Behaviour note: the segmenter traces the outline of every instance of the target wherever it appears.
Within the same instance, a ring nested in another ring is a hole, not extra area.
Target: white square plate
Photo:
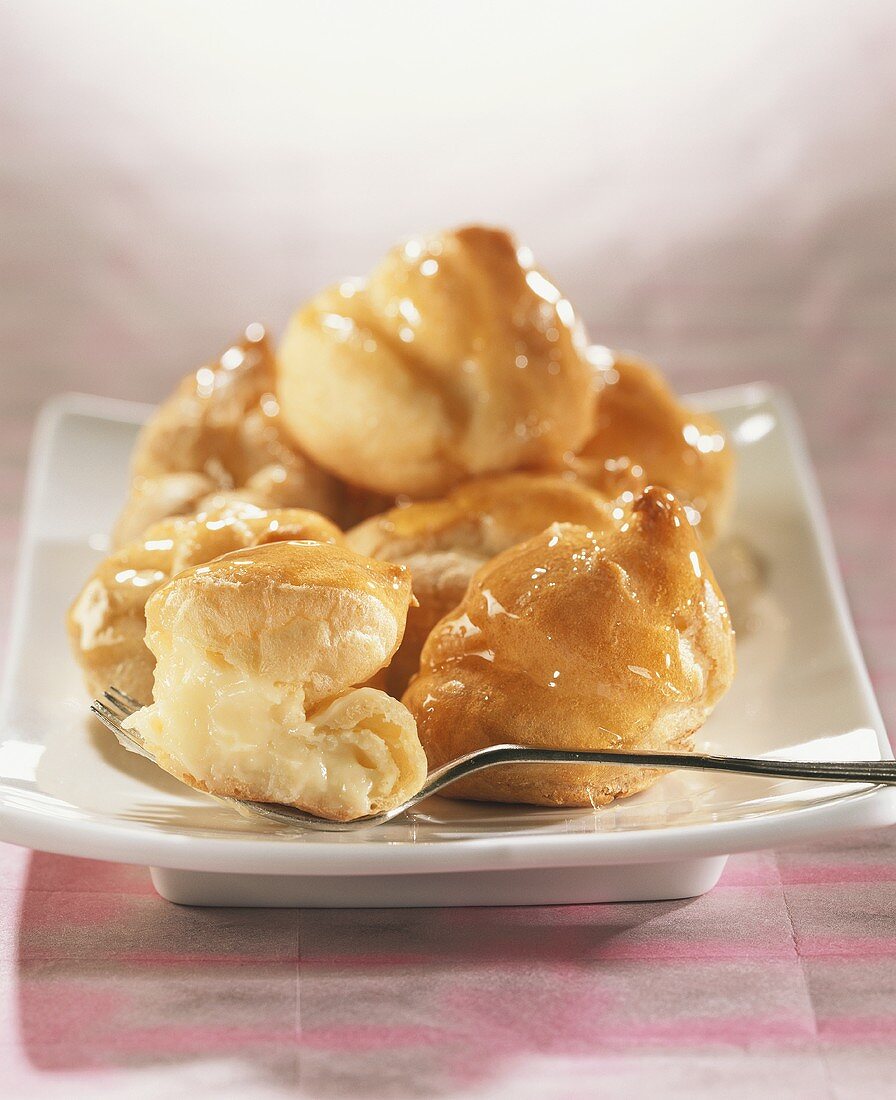
[[[715,885],[729,853],[896,821],[896,789],[678,772],[644,793],[597,811],[492,806],[433,798],[399,821],[360,833],[300,835],[240,816],[224,805],[181,785],[144,760],[125,752],[87,712],[88,700],[68,647],[63,622],[66,609],[106,546],[106,536],[125,494],[130,449],[149,408],[94,397],[66,396],[45,408],[35,437],[10,657],[0,708],[0,839],[58,853],[150,865],[158,891],[173,901],[201,904],[362,906],[545,903],[690,897]],[[820,502],[800,436],[786,401],[762,386],[707,393],[691,400],[723,419],[738,450],[738,491],[732,538],[716,555],[716,568],[739,625],[738,674],[733,687],[699,735],[699,747],[711,752],[813,759],[868,759],[892,756],[847,611]]]

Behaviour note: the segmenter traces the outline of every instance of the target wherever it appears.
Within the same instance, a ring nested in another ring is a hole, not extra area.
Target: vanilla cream
[[[367,815],[401,783],[400,766],[394,756],[402,733],[414,728],[410,715],[396,700],[373,688],[351,689],[306,715],[302,687],[251,675],[225,662],[219,654],[202,650],[183,638],[173,638],[158,655],[155,677],[155,703],[132,716],[125,725],[135,731],[165,769],[215,793],[295,805],[342,820]]]

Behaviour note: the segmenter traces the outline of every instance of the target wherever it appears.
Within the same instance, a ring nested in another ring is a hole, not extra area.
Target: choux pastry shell
[[[442,500],[413,503],[375,516],[346,533],[346,544],[362,554],[408,566],[419,606],[410,608],[404,641],[385,673],[388,690],[399,698],[419,666],[420,653],[431,630],[442,617],[458,606],[475,571],[495,555],[537,533],[557,521],[581,524],[601,536],[617,524],[623,509],[614,507],[605,497],[582,482],[550,474],[521,472],[480,478],[461,485]]]
[[[420,672],[403,697],[414,715],[431,767],[491,744],[509,743],[570,749],[595,748],[685,749],[732,680],[734,669],[734,639],[725,602],[714,580],[699,539],[681,507],[667,491],[649,486],[635,501],[619,527],[599,536],[581,526],[558,524],[503,553],[478,570],[460,606],[436,626],[423,649]],[[601,805],[644,788],[657,778],[657,772],[628,766],[518,765],[492,769],[455,784],[448,793],[472,799],[568,806]]]
[[[659,372],[645,361],[629,353],[613,352],[606,348],[592,347],[588,353],[602,380],[591,435],[575,457],[568,456],[567,466],[608,496],[615,497],[628,490],[628,501],[635,493],[650,484],[668,488],[687,508],[707,544],[711,543],[726,527],[733,493],[733,450],[720,424],[712,415],[691,410],[679,402]]]
[[[67,626],[72,652],[80,666],[89,692],[95,697],[114,685],[139,701],[148,702],[152,697],[154,657],[144,644],[146,603],[150,595],[170,578],[191,565],[203,563],[230,551],[284,539],[312,539],[323,542],[341,542],[341,533],[327,518],[298,508],[267,512],[246,504],[213,510],[196,516],[172,518],[152,525],[142,538],[123,547],[100,562],[67,613]]]
[[[274,359],[263,326],[251,324],[240,339],[214,361],[186,377],[141,430],[132,459],[132,491],[113,533],[113,545],[121,546],[140,536],[150,524],[172,515],[193,513],[230,501],[244,501],[263,508],[302,507],[331,516],[339,514],[341,488],[300,451],[283,432],[275,390]]]
[[[474,226],[410,241],[390,252],[365,282],[349,281],[321,293],[293,316],[278,351],[278,396],[284,423],[304,453],[347,482],[384,494],[421,498],[440,495],[473,476],[553,463],[585,443],[593,423],[595,375],[584,356],[584,336],[568,301],[533,264],[531,254],[501,230]]]

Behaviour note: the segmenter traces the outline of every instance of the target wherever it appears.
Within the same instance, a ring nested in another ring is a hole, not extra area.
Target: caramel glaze
[[[667,491],[649,486],[636,500],[617,529],[601,534],[582,526],[558,524],[499,555],[477,572],[461,605],[436,626],[423,649],[420,671],[403,700],[415,716],[431,768],[479,747],[508,742],[567,749],[608,747],[685,748],[733,678],[734,640],[726,606],[683,508]],[[630,768],[571,766],[493,769],[457,784],[452,793],[465,798],[553,805],[599,805],[648,786],[658,773]]]
[[[274,357],[263,327],[254,323],[220,358],[187,376],[168,400],[163,403],[141,432],[132,459],[133,490],[115,530],[114,543],[120,546],[138,537],[151,523],[171,515],[200,511],[224,501],[213,494],[225,494],[227,501],[242,500],[263,508],[306,507],[338,518],[341,506],[341,487],[298,450],[282,429],[279,406],[275,393]]]
[[[729,511],[733,482],[733,453],[719,422],[712,415],[691,411],[678,401],[660,374],[646,362],[630,354],[592,346],[588,352],[601,383],[591,435],[576,456],[566,455],[565,466],[611,498],[628,491],[628,499],[649,484],[665,486],[689,507],[705,541],[710,542],[723,530]]]
[[[152,595],[146,606],[147,638],[157,654],[169,636],[219,654],[230,665],[252,676],[303,687],[306,709],[371,678],[385,665],[400,644],[412,595],[410,573],[402,566],[370,559],[340,545],[311,541],[278,541],[240,549],[182,571]]]
[[[89,692],[96,697],[113,684],[143,703],[151,700],[155,660],[144,643],[146,602],[153,592],[181,570],[233,550],[280,540],[310,539],[330,543],[341,541],[341,532],[325,517],[303,509],[286,509],[267,512],[245,504],[210,511],[197,516],[172,518],[152,525],[143,537],[110,555],[99,564],[68,611],[67,627],[73,652],[82,669]]]
[[[583,356],[584,338],[568,301],[532,264],[532,255],[501,230],[475,226],[411,241],[389,253],[366,281],[349,281],[323,292],[294,315],[278,352],[278,393],[285,423],[299,445],[322,466],[353,484],[381,493],[419,498],[437,496],[471,476],[552,462],[584,443],[592,426],[595,374]]]
[[[419,605],[409,611],[404,641],[386,672],[384,684],[388,691],[399,698],[418,667],[423,643],[438,621],[461,602],[473,574],[485,561],[558,521],[582,524],[601,536],[618,524],[611,504],[590,486],[552,475],[521,472],[475,479],[459,486],[443,500],[413,503],[389,511],[355,527],[346,534],[346,544],[361,553],[408,566],[413,576],[413,589]]]

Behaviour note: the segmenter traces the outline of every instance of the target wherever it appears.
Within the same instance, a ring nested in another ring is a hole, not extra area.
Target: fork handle
[[[896,760],[844,761],[794,761],[765,758],[745,758],[683,752],[659,752],[608,750],[573,751],[554,749],[541,749],[515,745],[499,745],[476,751],[433,771],[424,787],[425,794],[432,794],[460,778],[499,765],[518,763],[591,764],[623,764],[662,769],[679,768],[802,780],[817,780],[850,783],[896,784]]]

